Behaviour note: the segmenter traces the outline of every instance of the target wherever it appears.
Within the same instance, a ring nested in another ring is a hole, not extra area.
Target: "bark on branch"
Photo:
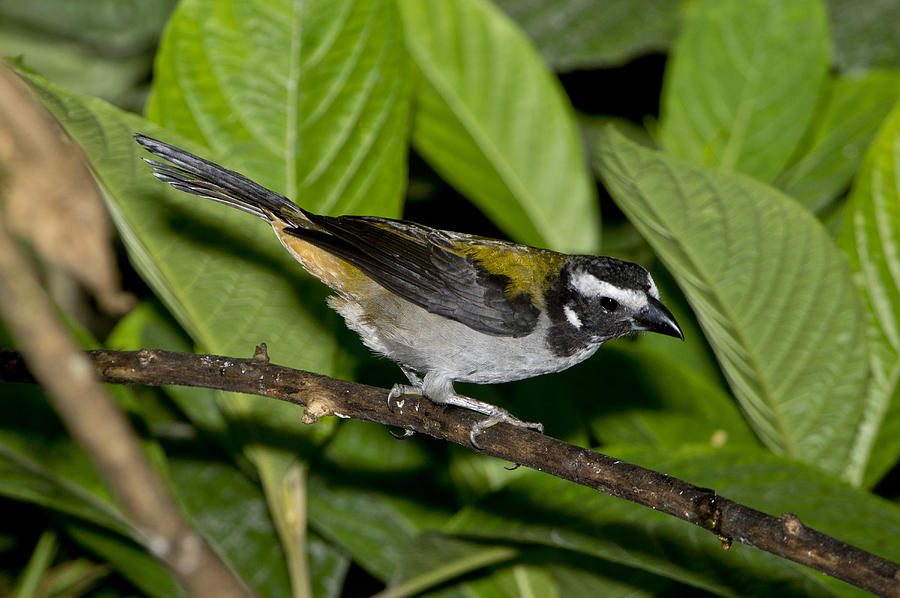
[[[826,535],[804,525],[795,514],[786,513],[777,518],[722,497],[708,489],[531,431],[500,424],[485,431],[479,438],[484,454],[514,462],[669,514],[709,530],[727,547],[733,539],[810,567],[881,596],[900,596],[900,565]],[[437,405],[419,397],[406,397],[390,411],[386,402],[387,390],[270,364],[263,344],[252,359],[178,353],[160,350],[88,352],[99,379],[107,383],[196,386],[259,395],[307,407],[301,421],[309,424],[324,416],[335,415],[376,422],[468,446],[470,427],[482,416],[459,408]],[[0,351],[0,381],[31,381],[27,367],[15,352]]]

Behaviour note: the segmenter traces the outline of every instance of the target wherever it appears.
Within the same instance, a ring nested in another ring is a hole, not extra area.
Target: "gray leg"
[[[436,403],[452,405],[464,408],[487,415],[485,419],[475,424],[470,431],[470,441],[473,446],[480,450],[484,448],[477,443],[476,438],[486,429],[500,423],[506,423],[518,427],[536,429],[543,434],[543,427],[542,423],[525,422],[511,415],[506,409],[456,393],[451,380],[427,374],[421,391],[428,398]]]
[[[423,380],[417,375],[416,371],[400,363],[399,366],[410,382],[414,386],[418,388],[423,388]]]

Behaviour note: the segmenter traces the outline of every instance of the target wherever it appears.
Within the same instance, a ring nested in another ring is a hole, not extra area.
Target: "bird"
[[[662,304],[656,284],[648,271],[640,265],[606,256],[567,254],[507,241],[435,228],[408,221],[372,216],[330,216],[315,214],[242,175],[182,149],[142,134],[135,134],[135,141],[164,162],[144,157],[156,178],[176,189],[236,208],[267,221],[286,250],[311,274],[336,292],[326,300],[369,349],[396,362],[410,383],[393,385],[387,397],[388,405],[405,395],[419,395],[435,403],[465,408],[487,416],[470,426],[469,439],[473,447],[482,449],[477,439],[489,427],[502,423],[544,432],[541,423],[522,421],[500,407],[455,392],[454,383],[497,384],[562,371],[591,357],[605,341],[635,332],[648,331],[685,339],[673,314]]]

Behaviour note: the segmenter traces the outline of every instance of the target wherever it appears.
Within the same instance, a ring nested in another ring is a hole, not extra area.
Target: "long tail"
[[[244,176],[181,149],[145,135],[137,134],[134,139],[151,153],[172,163],[166,164],[145,158],[146,162],[152,166],[155,177],[177,189],[227,205],[257,216],[270,222],[277,218],[284,220],[298,227],[309,222],[309,214],[283,196],[263,187]]]

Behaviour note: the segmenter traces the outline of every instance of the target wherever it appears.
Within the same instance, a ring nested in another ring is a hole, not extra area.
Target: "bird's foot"
[[[402,396],[407,395],[424,396],[424,392],[421,388],[414,386],[402,384],[394,384],[387,396],[387,406],[390,412],[394,412],[393,403],[394,399],[398,399]],[[399,405],[402,410],[403,405],[402,403]]]
[[[543,424],[538,422],[525,422],[513,416],[506,410],[496,406],[492,406],[491,412],[487,413],[487,417],[473,425],[470,431],[469,438],[473,447],[479,450],[483,450],[483,447],[476,441],[476,437],[483,433],[486,429],[500,423],[505,423],[517,427],[534,429],[543,434],[544,430]]]
[[[397,399],[404,395],[412,395],[423,396],[424,394],[421,388],[415,386],[399,384],[395,384],[388,393],[387,398],[387,405],[390,412],[394,412],[393,403],[394,399]],[[408,438],[414,435],[415,431],[405,427],[403,433],[399,434],[392,431],[389,433],[396,439],[400,440]],[[401,402],[399,405],[402,410],[403,403]]]

